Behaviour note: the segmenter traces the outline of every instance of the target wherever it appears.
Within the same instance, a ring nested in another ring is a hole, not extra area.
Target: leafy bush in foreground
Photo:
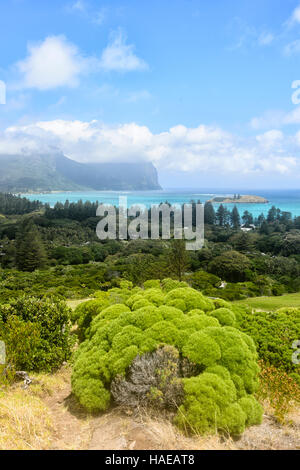
[[[14,367],[18,369],[40,371],[38,370],[50,371],[58,367],[66,360],[70,357],[72,342],[70,338],[70,310],[64,302],[54,299],[39,299],[32,297],[23,297],[13,301],[9,304],[4,304],[0,305],[0,339],[4,341],[6,345],[7,355],[7,362]]]
[[[108,290],[107,297],[110,301],[110,306],[104,303],[86,331],[87,338],[80,346],[76,354],[72,377],[72,389],[79,402],[91,412],[105,410],[109,407],[112,392],[116,400],[118,386],[121,393],[127,393],[132,402],[132,395],[143,386],[138,372],[139,379],[133,380],[134,373],[149,362],[156,363],[158,351],[166,345],[172,346],[178,356],[178,364],[173,367],[161,366],[155,373],[153,379],[145,379],[144,398],[149,401],[149,394],[167,405],[166,394],[172,391],[175,383],[178,411],[174,421],[182,428],[202,433],[219,431],[239,434],[243,432],[246,426],[259,423],[262,415],[261,407],[253,396],[258,386],[258,374],[257,355],[254,343],[250,337],[235,328],[235,316],[228,303],[219,299],[210,300],[194,289],[166,281],[161,283],[168,288],[159,288],[157,283],[147,283],[148,289],[133,289],[121,287],[118,292],[115,288],[113,297]],[[183,393],[177,393],[178,380],[180,381]],[[124,300],[115,304],[114,296]],[[165,358],[159,363],[164,364]],[[84,303],[81,308],[84,313]]]
[[[280,422],[284,422],[287,414],[292,408],[295,403],[300,404],[300,384],[292,377],[285,372],[273,366],[266,366],[261,360],[260,385],[258,395],[260,399],[268,401],[274,411],[274,415],[278,420]]]
[[[239,328],[252,337],[256,345],[259,356],[265,363],[281,369],[289,373],[299,374],[299,366],[292,363],[292,343],[300,338],[300,308],[282,308],[274,312],[256,311],[251,313],[245,309],[240,309],[238,317]]]

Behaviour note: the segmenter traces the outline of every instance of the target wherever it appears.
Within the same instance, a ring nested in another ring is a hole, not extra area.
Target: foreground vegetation
[[[219,431],[240,435],[247,426],[261,423],[262,409],[253,396],[258,387],[258,376],[257,355],[254,344],[250,337],[236,329],[236,317],[229,305],[220,300],[212,301],[196,291],[171,280],[164,280],[161,287],[158,281],[148,281],[144,290],[125,287],[108,291],[105,297],[92,302],[94,311],[92,316],[90,305],[81,304],[77,309],[80,315],[79,320],[85,327],[86,340],[77,351],[72,379],[73,390],[82,405],[92,412],[107,409],[112,395],[117,403],[137,407],[148,401],[152,406],[177,410],[175,421],[181,428],[204,434]]]
[[[273,411],[268,402],[264,400],[264,421],[262,425],[248,428],[241,439],[233,440],[229,436],[220,438],[217,434],[209,436],[195,435],[185,435],[165,417],[160,414],[139,411],[139,414],[124,413],[117,408],[101,415],[89,416],[78,407],[70,394],[70,367],[65,367],[52,374],[32,373],[33,383],[25,390],[22,381],[0,390],[0,450],[22,449],[26,450],[61,449],[71,450],[88,449],[118,449],[125,450],[146,449],[164,450],[169,449],[179,450],[236,449],[294,449],[299,443],[299,434],[300,414],[295,407],[289,410],[287,424],[277,424],[272,417]]]
[[[275,313],[257,312],[231,304],[221,299],[209,299],[183,282],[167,279],[163,281],[146,281],[143,288],[133,286],[127,281],[120,281],[120,287],[105,291],[94,291],[94,299],[79,303],[72,314],[60,299],[51,299],[25,298],[2,305],[0,337],[5,340],[7,351],[6,364],[2,366],[2,393],[15,381],[14,372],[22,368],[28,372],[53,371],[61,366],[69,357],[74,344],[75,334],[80,345],[73,359],[72,387],[75,396],[88,412],[106,410],[111,402],[124,407],[160,409],[184,431],[204,435],[219,432],[241,436],[246,426],[260,423],[262,411],[257,399],[263,404],[268,401],[277,419],[283,423],[288,413],[300,401],[299,370],[291,361],[291,343],[300,336],[300,309],[282,309]],[[76,331],[70,332],[71,320],[76,327]],[[46,313],[52,311],[58,313],[48,318]],[[262,378],[260,388],[258,377]]]
[[[187,252],[181,240],[162,241],[140,240],[125,241],[96,239],[94,230],[98,219],[93,216],[95,208],[92,204],[57,205],[54,209],[12,197],[0,197],[3,215],[0,220],[0,340],[6,344],[6,363],[0,366],[0,447],[14,448],[47,448],[47,436],[52,434],[45,411],[45,422],[33,424],[45,405],[38,384],[33,381],[23,393],[17,383],[19,371],[25,371],[32,378],[39,374],[41,384],[56,377],[61,366],[68,362],[72,369],[73,400],[85,415],[105,410],[112,406],[143,408],[146,413],[159,409],[167,422],[176,424],[183,433],[241,435],[245,429],[261,422],[262,407],[270,409],[277,422],[287,423],[290,411],[299,407],[300,395],[299,365],[292,363],[292,344],[300,338],[300,274],[299,221],[275,210],[271,211],[267,219],[251,220],[251,214],[244,214],[245,224],[250,225],[255,221],[256,229],[246,233],[240,230],[239,214],[234,210],[229,216],[224,209],[214,213],[211,205],[206,205],[206,240],[204,248],[192,254]],[[26,433],[22,426],[18,437],[9,438],[17,431],[10,422],[9,399],[16,410],[26,406],[33,412],[25,417],[28,422],[28,435],[41,436],[36,440],[19,437]]]

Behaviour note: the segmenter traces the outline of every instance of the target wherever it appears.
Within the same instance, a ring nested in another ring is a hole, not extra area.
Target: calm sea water
[[[37,199],[44,203],[49,203],[52,208],[56,202],[64,203],[67,199],[71,202],[76,202],[80,200],[110,204],[118,206],[119,196],[127,196],[128,207],[134,204],[144,204],[148,209],[152,204],[156,204],[167,201],[170,203],[188,203],[192,200],[204,202],[215,196],[233,196],[234,193],[258,195],[266,198],[269,202],[265,204],[237,204],[240,214],[247,210],[252,213],[255,217],[262,213],[267,214],[272,205],[274,205],[284,211],[291,212],[293,216],[300,216],[300,190],[240,190],[230,190],[222,191],[215,189],[204,190],[202,189],[179,189],[174,188],[154,191],[97,191],[75,192],[65,192],[33,194],[24,194],[28,199],[33,200]],[[232,209],[233,204],[227,204],[228,209]],[[220,204],[214,204],[216,210]]]

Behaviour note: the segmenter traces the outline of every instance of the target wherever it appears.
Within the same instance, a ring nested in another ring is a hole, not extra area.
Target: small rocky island
[[[213,198],[209,201],[207,202],[218,203],[232,203],[236,204],[241,203],[261,203],[266,203],[270,202],[266,199],[260,196],[250,195],[242,195],[238,194],[237,196],[236,194],[232,197],[226,197],[218,196]]]

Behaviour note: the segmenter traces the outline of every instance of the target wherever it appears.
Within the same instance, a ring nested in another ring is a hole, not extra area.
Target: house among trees
[[[256,229],[254,228],[256,228],[254,224],[244,224],[241,226],[241,230],[244,232],[248,232],[254,230]]]

